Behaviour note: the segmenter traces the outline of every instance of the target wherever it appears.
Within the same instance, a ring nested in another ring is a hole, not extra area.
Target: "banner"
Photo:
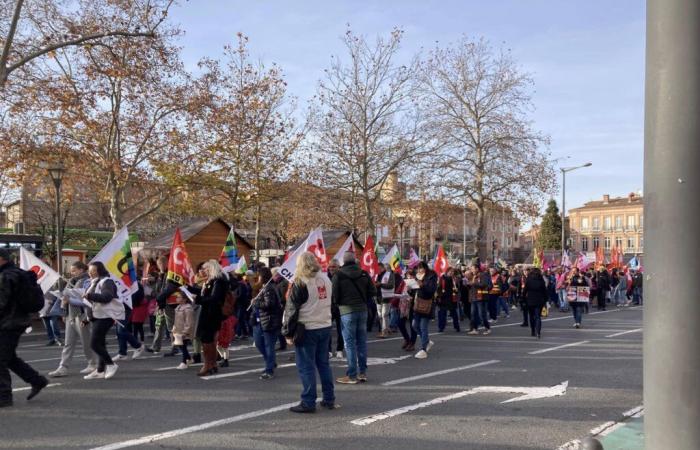
[[[238,269],[239,265],[239,260],[237,244],[233,227],[232,227],[228,235],[220,256],[219,261],[220,264],[224,273],[227,273]]]
[[[413,270],[419,263],[421,261],[418,255],[414,250],[413,248],[410,248],[409,255],[408,267]]]
[[[38,283],[44,293],[48,292],[53,285],[61,278],[59,274],[38,258],[30,251],[25,249],[24,247],[20,247],[20,268],[27,271],[32,271],[36,273]]]
[[[341,268],[344,264],[343,259],[344,254],[349,251],[355,253],[356,253],[354,242],[354,237],[352,233],[351,233],[346,240],[339,249],[335,255],[333,259],[337,260]]]
[[[328,261],[322,235],[320,228],[310,232],[306,240],[299,245],[293,252],[288,252],[288,256],[286,260],[278,270],[277,275],[280,275],[291,283],[295,277],[297,258],[303,253],[307,251],[311,252],[316,255],[317,258],[323,269],[324,263],[321,259],[322,257],[325,262],[325,267],[327,271]]]
[[[438,277],[440,277],[447,272],[449,265],[446,255],[443,248],[442,244],[438,244],[433,269],[437,273]]]
[[[378,260],[375,252],[373,238],[368,235],[365,245],[361,258],[360,263],[360,267],[364,270],[369,273],[370,277],[374,280],[377,275],[379,271],[378,264]]]
[[[182,286],[194,284],[195,274],[189,259],[184,242],[182,242],[181,234],[179,228],[176,229],[169,257],[168,266],[167,279],[176,283]]]
[[[395,244],[383,258],[382,263],[389,268],[392,272],[396,272],[398,270],[401,275],[404,272],[405,266],[400,254],[399,250],[397,245]]]
[[[138,291],[136,268],[132,256],[130,240],[127,227],[124,227],[109,241],[90,262],[102,262],[116,285],[119,299],[128,306],[132,307],[132,301],[131,296]]]
[[[596,262],[596,252],[586,252],[579,255],[577,266],[580,271],[587,271],[590,266]]]
[[[326,251],[325,247],[321,228],[317,228],[311,232],[306,241],[306,250],[314,254],[318,261],[321,266],[323,272],[327,272],[329,260]]]
[[[566,294],[566,298],[568,302],[574,302],[589,303],[590,299],[590,287],[568,287]]]

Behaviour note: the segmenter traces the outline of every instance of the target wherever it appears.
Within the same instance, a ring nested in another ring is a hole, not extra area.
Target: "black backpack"
[[[26,271],[21,269],[17,269],[19,284],[16,294],[18,298],[18,309],[26,313],[34,313],[38,312],[43,308],[45,303],[44,294],[40,286],[37,281],[36,273],[32,271]]]

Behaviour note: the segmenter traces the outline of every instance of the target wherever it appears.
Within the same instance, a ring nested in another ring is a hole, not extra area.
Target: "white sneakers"
[[[92,365],[88,365],[88,366],[80,371],[80,374],[89,374],[95,371],[96,369],[96,367]]]
[[[145,346],[143,343],[139,348],[134,350],[133,354],[131,359],[133,360],[137,359],[142,356],[145,350]]]
[[[94,371],[84,377],[85,380],[100,379],[104,379],[105,377],[105,373],[103,372],[99,372],[95,369]]]
[[[344,359],[344,356],[342,351],[337,351],[335,355],[335,358],[340,359]]]
[[[116,373],[118,369],[118,368],[117,364],[113,364],[111,365],[107,365],[105,368],[105,373],[104,377],[105,379],[109,379],[113,377]]]
[[[425,359],[428,357],[428,353],[424,350],[420,350],[420,351],[416,353],[414,357],[417,359]]]
[[[127,360],[129,356],[125,355],[118,354],[113,357],[112,358],[113,361],[118,361]]]
[[[186,370],[189,366],[189,364],[182,362],[175,368],[178,370]]]
[[[434,342],[433,341],[429,341],[428,346],[427,344],[426,352],[429,352],[434,345]]]
[[[65,367],[61,366],[60,366],[55,370],[53,371],[48,373],[48,376],[54,378],[64,377],[68,375],[68,371]]]

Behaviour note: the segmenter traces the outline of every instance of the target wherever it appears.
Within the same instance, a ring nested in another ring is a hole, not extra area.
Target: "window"
[[[584,237],[582,237],[581,240],[581,251],[587,252],[588,250],[588,238]]]
[[[514,242],[518,242],[518,235],[516,232],[514,235]]]
[[[599,239],[598,237],[594,237],[593,240],[593,249],[594,251],[598,249],[599,245]]]
[[[599,231],[600,227],[600,218],[598,217],[593,217],[592,222],[592,227],[593,231]]]
[[[605,218],[604,216],[604,229],[607,230],[611,230],[612,224],[612,219],[610,216],[606,216]]]
[[[509,235],[507,238],[507,247],[511,247],[512,245],[512,239]]]
[[[581,219],[581,229],[585,231],[586,230],[588,230],[589,226],[589,219],[588,217],[584,217],[582,218]]]
[[[623,241],[622,237],[616,237],[615,240],[615,245],[618,249],[622,249],[623,247]]]
[[[630,230],[634,230],[635,226],[635,216],[627,216],[627,229]]]
[[[627,240],[627,244],[626,248],[629,249],[634,249],[635,247],[635,241],[633,237],[628,237]]]
[[[619,215],[615,217],[615,229],[618,230],[622,230],[624,225],[624,221],[623,216]]]
[[[644,220],[643,222],[644,217],[643,214],[640,214],[639,219],[639,227],[642,228],[643,228],[644,224]]]
[[[611,246],[611,238],[609,237],[605,237],[604,240],[604,249],[606,250],[610,250]]]
[[[639,238],[639,250],[642,251],[643,251],[644,245],[644,239],[641,235]]]

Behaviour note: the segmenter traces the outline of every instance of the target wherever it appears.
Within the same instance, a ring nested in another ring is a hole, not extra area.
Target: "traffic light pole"
[[[645,447],[649,449],[700,450],[700,301],[694,279],[700,271],[698,252],[700,248],[700,215],[698,210],[700,187],[700,3],[696,0],[647,0],[645,116],[644,202],[645,210],[645,258],[644,365]]]

